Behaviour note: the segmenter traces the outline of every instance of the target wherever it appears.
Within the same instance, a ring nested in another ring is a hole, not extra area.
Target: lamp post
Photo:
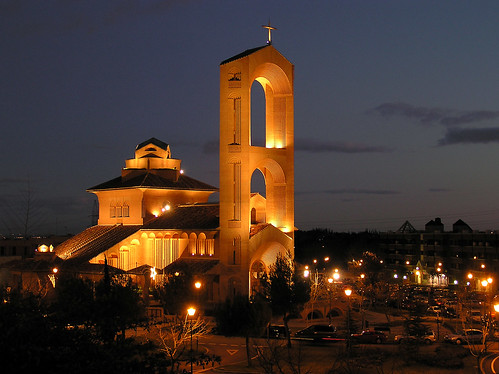
[[[352,290],[348,288],[344,291],[347,298],[348,303],[347,316],[347,335],[348,333],[347,340],[347,347],[348,355],[350,355],[351,346],[351,342],[350,323],[350,297],[352,293]]]
[[[328,314],[329,324],[331,324],[331,309],[332,297],[331,297],[332,292],[333,278],[329,277],[327,281],[328,281],[328,289],[329,307]]]
[[[195,314],[196,313],[196,309],[193,307],[191,307],[187,309],[187,314],[189,318],[190,324],[190,370],[191,374],[193,373],[193,338],[192,340],[193,335],[193,331],[192,318]]]

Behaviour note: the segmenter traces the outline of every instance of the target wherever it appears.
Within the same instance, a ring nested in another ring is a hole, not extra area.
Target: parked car
[[[306,340],[318,342],[321,341],[330,341],[343,340],[345,339],[340,339],[337,335],[336,331],[336,327],[332,325],[327,325],[315,324],[307,327],[307,328],[298,331],[294,334],[295,339],[302,340]]]
[[[417,343],[421,342],[428,345],[433,343],[436,341],[436,337],[433,331],[429,331],[429,332],[421,336],[409,335],[407,334],[395,335],[394,339],[395,343]]]
[[[351,337],[352,341],[362,344],[380,344],[386,341],[387,337],[386,336],[383,332],[377,331],[365,330],[361,332],[363,333],[357,334],[351,334]]]
[[[265,336],[266,338],[275,339],[284,339],[288,336],[286,327],[283,325],[269,325],[266,330]]]
[[[429,307],[428,306],[427,313],[430,314],[439,316],[442,315],[442,310],[440,306],[438,305],[433,305]]]
[[[465,329],[456,334],[449,334],[444,336],[444,341],[447,342],[457,344],[459,345],[464,344],[478,344],[483,342],[483,334],[481,330],[475,329]]]

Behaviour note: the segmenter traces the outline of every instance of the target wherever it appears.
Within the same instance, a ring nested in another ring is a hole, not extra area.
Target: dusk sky
[[[183,159],[182,166],[188,176],[218,187],[219,62],[245,50],[266,44],[267,32],[261,26],[269,22],[278,29],[272,33],[273,44],[295,67],[295,224],[298,229],[327,228],[337,231],[396,230],[408,219],[418,230],[434,217],[441,217],[447,231],[460,218],[477,230],[499,230],[499,1],[423,0],[233,1],[157,0],[0,0],[0,166],[0,233],[22,233],[30,195],[29,233],[77,233],[90,225],[94,196],[85,190],[119,175],[126,159],[133,158],[135,146],[153,136],[169,144],[174,158]],[[256,86],[253,100],[261,100]]]

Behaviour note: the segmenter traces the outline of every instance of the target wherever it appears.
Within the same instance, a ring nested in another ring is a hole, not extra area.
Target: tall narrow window
[[[230,262],[233,265],[239,265],[241,260],[240,261],[241,245],[241,240],[240,236],[238,236],[233,239],[233,249],[231,257]]]
[[[241,144],[241,98],[236,98],[231,100],[233,100],[233,143],[236,144]]]
[[[116,216],[118,217],[122,217],[122,206],[117,206],[116,209]]]
[[[128,204],[125,203],[123,206],[123,217],[129,217],[129,208]]]
[[[234,210],[233,215],[233,220],[241,220],[241,163],[233,163],[233,186],[234,190],[233,193],[234,199],[233,206]]]
[[[115,218],[116,216],[116,206],[112,205],[110,207],[110,216],[111,218]]]

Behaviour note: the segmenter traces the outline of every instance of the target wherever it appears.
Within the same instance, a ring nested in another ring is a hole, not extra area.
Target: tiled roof
[[[112,246],[118,243],[139,230],[141,226],[137,225],[132,225],[128,226],[122,225],[115,225],[113,226],[94,226],[87,229],[64,242],[55,248],[55,254],[64,260],[81,263],[86,262]]]
[[[245,51],[227,59],[221,62],[220,65],[222,65],[238,59],[240,59],[249,55],[259,50],[269,46],[271,44],[267,44],[267,45],[262,46],[246,50]]]
[[[123,179],[122,177],[118,177],[111,180],[95,186],[88,189],[88,191],[97,190],[115,189],[144,187],[153,188],[185,190],[190,190],[217,191],[219,190],[215,187],[205,183],[181,174],[176,182],[151,173],[145,173],[129,179]]]
[[[103,275],[105,266],[104,264],[98,264],[85,262],[81,263],[76,263],[72,261],[67,261],[62,263],[61,268],[62,272],[66,271],[87,274],[96,274]],[[121,269],[108,265],[108,270],[111,275],[120,274],[125,274],[126,272]]]
[[[183,271],[188,268],[190,272],[195,275],[200,274],[205,274],[219,263],[219,260],[209,259],[196,259],[184,258],[180,258],[175,261],[163,269],[164,273],[173,273],[177,271]]]
[[[153,144],[165,150],[167,150],[168,146],[168,144],[156,138],[153,137],[141,143],[136,146],[136,150],[137,150],[149,144]]]
[[[12,271],[35,272],[40,272],[44,273],[47,272],[51,272],[54,267],[58,267],[63,261],[57,257],[52,260],[39,260],[31,258],[26,259],[14,260],[5,263],[0,266],[3,268],[8,269]]]
[[[261,224],[253,225],[251,226],[250,231],[250,237],[254,236],[268,227],[272,226],[271,224],[265,223],[259,223]]]
[[[195,204],[193,205],[182,205],[178,206],[145,224],[142,228],[145,229],[152,229],[156,230],[161,229],[192,229],[213,230],[219,227],[219,204]]]

